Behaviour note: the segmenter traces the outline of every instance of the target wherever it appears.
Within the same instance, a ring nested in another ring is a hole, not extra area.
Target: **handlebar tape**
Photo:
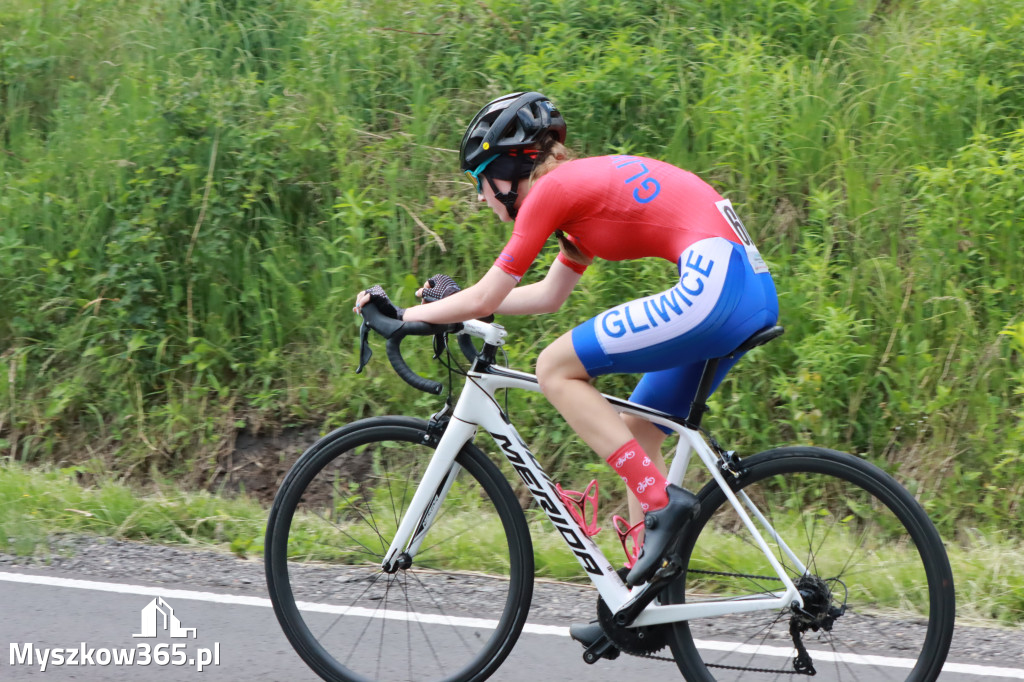
[[[466,358],[470,363],[474,362],[480,354],[477,350],[471,338],[466,335],[459,335],[457,341],[460,349]]]
[[[368,325],[387,339],[385,346],[387,357],[397,375],[410,385],[418,390],[437,395],[441,394],[444,388],[442,383],[421,376],[412,370],[405,361],[400,350],[400,344],[405,337],[410,335],[429,336],[447,331],[457,330],[460,325],[439,325],[422,322],[406,322],[383,315],[374,303],[367,303],[362,310],[363,316]]]
[[[442,383],[434,380],[428,379],[417,374],[407,364],[401,354],[400,347],[403,336],[394,336],[386,341],[385,347],[387,356],[397,375],[407,383],[418,390],[436,395],[440,395],[443,391],[444,387]]]

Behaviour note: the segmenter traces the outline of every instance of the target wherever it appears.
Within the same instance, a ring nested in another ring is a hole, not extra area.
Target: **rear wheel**
[[[386,417],[364,420],[326,436],[303,455],[284,480],[271,510],[265,546],[268,585],[277,618],[296,651],[322,679],[348,682],[373,680],[466,681],[487,679],[510,652],[525,622],[532,594],[533,552],[525,518],[507,481],[493,463],[477,448],[467,443],[455,460],[459,471],[416,555],[403,555],[394,573],[383,572],[381,562],[435,448],[422,420]]]
[[[742,461],[740,477],[733,489],[747,494],[808,571],[802,574],[773,540],[765,539],[802,594],[804,606],[677,623],[670,641],[680,670],[690,682],[770,680],[796,673],[844,680],[929,682],[937,678],[949,648],[954,623],[955,603],[952,574],[942,541],[926,514],[908,492],[878,468],[859,458],[821,448],[795,447],[765,452]],[[668,589],[668,603],[748,599],[782,591],[782,586],[721,489],[711,483],[700,492],[702,510],[682,549],[686,574]]]

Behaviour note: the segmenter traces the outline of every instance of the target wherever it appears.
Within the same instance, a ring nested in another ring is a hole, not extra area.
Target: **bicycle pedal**
[[[670,580],[679,575],[682,571],[682,566],[677,557],[668,557],[663,560],[662,566],[657,569],[649,581],[652,584],[660,582],[664,580]]]
[[[619,650],[606,635],[602,635],[599,639],[592,644],[584,651],[583,660],[588,664],[593,664],[602,658],[613,660],[619,656],[620,652]]]

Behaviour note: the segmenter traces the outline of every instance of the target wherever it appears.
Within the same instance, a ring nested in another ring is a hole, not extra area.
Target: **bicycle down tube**
[[[563,503],[550,478],[502,411],[493,394],[502,387],[540,392],[535,375],[493,366],[485,372],[471,371],[445,430],[409,505],[382,563],[383,571],[393,571],[403,555],[414,557],[422,538],[451,483],[450,471],[461,448],[474,437],[479,426],[488,432],[570,548],[613,613],[628,602],[643,586],[631,590],[625,586],[615,569],[594,541],[584,534]],[[794,603],[804,606],[800,593],[742,506],[747,505],[800,574],[806,571],[804,566],[779,537],[745,494],[741,503],[718,469],[716,456],[699,433],[671,420],[670,416],[607,395],[618,411],[633,413],[679,433],[680,441],[669,477],[670,482],[681,484],[685,470],[675,464],[679,458],[688,463],[690,452],[696,452],[726,496],[784,586],[784,591],[749,598],[688,604],[664,605],[650,604],[632,625],[652,625],[741,612],[788,607]]]

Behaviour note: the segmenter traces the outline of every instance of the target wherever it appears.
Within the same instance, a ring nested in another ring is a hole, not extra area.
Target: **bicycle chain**
[[[744,574],[716,571],[712,571],[692,569],[687,569],[687,573],[722,576],[746,578],[756,580],[772,580],[781,582],[781,579],[777,576],[768,576],[748,574]]]
[[[705,667],[712,668],[716,668],[730,670],[754,672],[778,675],[803,675],[808,676],[812,673],[807,673],[784,669],[768,669],[744,667],[714,664],[704,663]]]
[[[794,670],[779,669],[755,668],[706,663],[703,664],[708,668],[715,668],[727,670],[743,671],[776,675],[809,675],[809,673],[801,673]],[[630,654],[637,657],[655,660],[675,663],[676,659],[673,657],[660,656],[655,654]]]
[[[703,664],[708,668],[715,668],[727,670],[743,671],[778,675],[782,674],[787,675],[809,675],[809,673],[801,673],[794,670],[779,669],[756,668],[707,663]],[[676,661],[674,657],[661,656],[654,654],[630,654],[637,657],[655,660],[675,663]]]

